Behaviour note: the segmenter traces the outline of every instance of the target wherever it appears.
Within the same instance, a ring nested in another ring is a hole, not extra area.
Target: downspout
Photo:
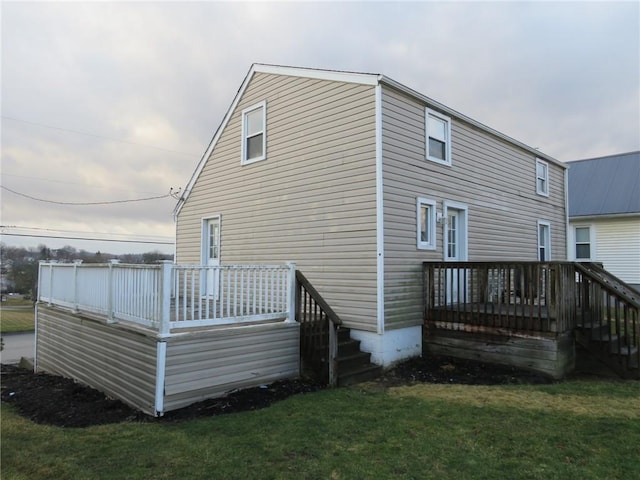
[[[571,247],[569,241],[570,236],[569,234],[570,230],[569,217],[569,197],[568,176],[569,168],[571,167],[566,167],[564,171],[564,183],[565,217],[565,245],[566,255],[565,259],[568,260],[571,258]]]
[[[383,190],[383,167],[382,163],[383,159],[382,148],[382,91],[379,77],[375,90],[375,145],[376,187],[376,245],[377,299],[377,334],[384,334],[384,316],[385,312],[384,307],[384,213]]]

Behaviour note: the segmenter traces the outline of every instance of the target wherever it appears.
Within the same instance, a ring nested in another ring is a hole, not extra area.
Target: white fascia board
[[[348,72],[332,70],[324,70],[307,68],[293,67],[263,64],[254,64],[253,68],[255,72],[282,75],[340,82],[361,84],[373,86],[377,85],[380,77],[381,76],[377,74]]]
[[[564,169],[568,166],[560,161],[543,153],[538,150],[527,145],[485,125],[434,100],[388,77],[381,75],[379,81],[426,104],[430,107],[441,112],[470,124],[492,135],[519,147],[531,153]]]
[[[375,150],[376,184],[376,264],[377,279],[376,280],[377,290],[377,333],[382,334],[385,328],[384,275],[384,233],[383,172],[382,133],[382,92],[380,84],[375,86],[375,133],[376,137]]]
[[[354,83],[373,86],[378,85],[380,75],[375,74],[357,73],[282,66],[262,64],[253,64],[246,76],[208,147],[197,166],[186,187],[184,193],[174,209],[174,216],[176,219],[188,197],[197,179],[201,173],[207,161],[219,139],[249,83],[255,73],[263,73],[301,77],[349,83]]]
[[[197,179],[201,173],[227,124],[229,123],[230,119],[255,72],[255,65],[252,65],[244,80],[234,98],[221,123],[214,135],[207,149],[199,162],[174,210],[174,218],[177,218],[184,204],[188,198]]]

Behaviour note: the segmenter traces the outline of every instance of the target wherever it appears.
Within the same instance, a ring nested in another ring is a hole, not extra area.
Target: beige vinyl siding
[[[451,119],[452,167],[425,160],[425,105],[388,87],[384,87],[382,98],[385,281],[385,329],[391,329],[420,324],[422,319],[421,276],[421,261],[444,261],[443,238],[443,222],[436,225],[436,251],[418,250],[416,244],[416,197],[435,199],[437,211],[442,214],[444,201],[457,202],[468,206],[468,261],[506,260],[537,260],[537,220],[543,220],[551,223],[551,250],[554,261],[566,259],[566,231],[564,185],[564,169],[549,162],[549,197],[536,195],[536,159],[533,154],[455,118]]]
[[[228,392],[237,389],[251,387],[281,379],[298,377],[299,373],[299,324],[279,322],[253,326],[224,329],[172,337],[167,340],[167,347],[164,406],[166,411],[173,410],[207,398],[222,396]]]
[[[177,233],[177,262],[182,263],[201,263],[202,218],[221,214],[221,264],[280,263],[293,260],[349,326],[369,330],[376,329],[375,91],[372,86],[258,73],[252,78],[178,216]],[[241,110],[262,101],[266,101],[266,160],[241,167]]]
[[[130,329],[121,328],[116,325],[106,325],[99,321],[76,315],[64,310],[37,305],[37,370],[72,378],[83,384],[93,387],[148,414],[154,415],[155,408],[156,343],[155,339]]]
[[[592,225],[595,238],[592,239],[592,257],[594,261],[603,263],[604,268],[625,282],[636,286],[640,285],[640,215],[639,216],[625,217],[571,221],[572,226],[587,226]],[[571,248],[575,249],[575,243]]]

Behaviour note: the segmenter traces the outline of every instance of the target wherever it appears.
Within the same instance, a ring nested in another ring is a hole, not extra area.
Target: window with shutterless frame
[[[582,261],[590,261],[592,258],[593,249],[592,244],[592,236],[591,227],[588,225],[574,226],[574,241],[575,247],[574,254],[575,260]]]
[[[430,199],[419,197],[417,200],[417,248],[424,250],[435,250],[436,246],[436,202]]]
[[[538,195],[547,196],[549,195],[549,168],[548,163],[543,161],[539,159],[536,159],[536,192]]]
[[[426,107],[425,112],[426,134],[426,158],[431,161],[450,166],[451,164],[451,121],[449,117]]]
[[[241,164],[249,164],[266,159],[266,100],[246,108],[242,112],[242,131]]]

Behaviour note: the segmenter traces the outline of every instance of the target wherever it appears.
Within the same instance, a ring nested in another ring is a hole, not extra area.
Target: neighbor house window
[[[545,221],[538,221],[538,260],[543,262],[551,260],[551,245],[550,224]]]
[[[417,249],[435,250],[436,246],[435,234],[436,216],[436,203],[435,201],[423,198],[417,198]]]
[[[266,159],[266,102],[262,102],[247,108],[242,111],[242,164],[247,164]]]
[[[582,226],[580,227],[575,227],[574,231],[575,245],[575,260],[591,260],[592,251],[591,240],[591,228],[588,226]]]
[[[451,123],[450,118],[432,110],[426,108],[426,157],[429,160],[447,165],[451,165]]]
[[[545,196],[549,196],[549,175],[548,164],[540,159],[536,159],[536,190],[537,194]]]

